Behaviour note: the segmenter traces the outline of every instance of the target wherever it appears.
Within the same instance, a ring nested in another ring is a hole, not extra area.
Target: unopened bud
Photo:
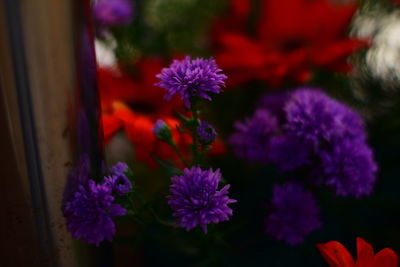
[[[168,143],[170,143],[172,140],[172,136],[170,127],[162,120],[157,120],[155,124],[154,123],[153,131],[154,135],[159,139]]]

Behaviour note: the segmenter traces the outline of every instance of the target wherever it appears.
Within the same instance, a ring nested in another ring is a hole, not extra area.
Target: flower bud
[[[154,123],[153,131],[154,135],[160,140],[164,141],[168,143],[172,142],[172,135],[170,127],[162,120],[157,120],[155,124]]]

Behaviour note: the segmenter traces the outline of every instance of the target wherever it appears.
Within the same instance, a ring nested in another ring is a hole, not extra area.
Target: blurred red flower
[[[366,46],[368,42],[364,40],[353,39],[346,36],[346,30],[357,7],[355,3],[343,4],[338,4],[328,0],[265,0],[261,2],[259,18],[253,35],[247,34],[248,22],[247,17],[251,9],[250,0],[233,0],[231,4],[230,13],[215,23],[212,36],[216,45],[216,59],[219,65],[227,73],[229,85],[234,85],[254,79],[267,81],[270,86],[277,86],[287,79],[300,83],[307,82],[311,77],[312,68],[321,67],[334,71],[343,72],[348,72],[352,68],[346,61],[349,56],[361,47]]]
[[[375,254],[371,245],[361,238],[357,238],[357,260],[355,261],[347,249],[340,243],[336,241],[332,241],[322,244],[317,244],[318,249],[324,259],[330,267],[398,267],[398,257],[396,253],[390,248],[386,248],[382,250]]]
[[[123,129],[134,146],[135,158],[139,161],[145,162],[151,167],[155,167],[156,163],[152,156],[152,153],[159,158],[165,160],[171,160],[178,164],[181,164],[178,157],[171,147],[157,139],[153,133],[153,126],[158,119],[163,119],[171,129],[174,140],[185,157],[189,156],[188,146],[192,141],[190,135],[179,132],[176,127],[180,123],[175,115],[174,110],[184,112],[184,107],[183,103],[179,98],[175,98],[170,101],[164,101],[164,89],[154,86],[157,81],[155,75],[159,73],[163,66],[163,60],[156,58],[142,60],[137,63],[132,73],[128,75],[123,73],[117,69],[103,68],[99,68],[98,74],[102,111],[102,117],[105,142],[108,143],[117,131]],[[210,154],[224,154],[225,148],[220,140]]]

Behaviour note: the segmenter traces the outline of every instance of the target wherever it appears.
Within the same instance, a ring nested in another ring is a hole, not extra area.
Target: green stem
[[[139,223],[141,225],[146,225],[146,224],[141,218],[136,215],[128,215],[127,217],[135,223]]]
[[[129,202],[131,208],[134,213],[137,214],[137,210],[135,208],[134,203],[130,196],[127,197],[127,198]]]
[[[180,160],[185,166],[186,167],[190,166],[189,165],[189,164],[184,158],[184,157],[180,151],[175,143],[175,142],[172,141],[172,142],[168,144],[171,146],[174,151],[178,156]]]
[[[172,224],[167,222],[160,218],[157,214],[153,208],[154,207],[150,207],[149,209],[155,220],[156,221],[160,224],[166,226],[171,227],[174,225]]]
[[[167,222],[159,217],[157,213],[156,213],[154,209],[151,205],[151,204],[147,202],[139,192],[137,192],[137,196],[142,203],[143,206],[147,206],[148,204],[148,209],[156,222],[162,225],[171,227],[174,225],[172,224]]]
[[[145,225],[144,221],[140,218],[139,214],[135,208],[133,200],[132,201],[131,197],[127,197],[128,200],[133,213],[134,214],[129,214],[128,217],[129,218],[142,225]]]
[[[193,160],[193,165],[198,165],[200,160],[199,156],[198,145],[199,147],[198,140],[198,135],[197,131],[198,123],[198,118],[199,112],[195,104],[196,103],[191,103],[191,110],[193,114],[193,126],[194,126],[192,130],[193,140],[192,146]]]

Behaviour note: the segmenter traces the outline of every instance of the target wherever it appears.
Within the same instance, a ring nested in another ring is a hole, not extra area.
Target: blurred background
[[[314,245],[331,239],[341,242],[354,253],[356,236],[363,237],[377,248],[389,247],[399,251],[398,211],[399,137],[399,37],[400,10],[395,1],[276,1],[272,0],[238,1],[206,1],[168,0],[140,1],[133,2],[132,21],[124,25],[113,25],[96,40],[98,64],[106,68],[117,66],[127,76],[144,78],[136,80],[137,86],[145,86],[145,73],[150,71],[150,63],[146,66],[145,61],[153,60],[154,73],[157,73],[156,60],[166,63],[169,59],[188,54],[194,56],[213,56],[229,78],[225,92],[206,105],[206,117],[215,125],[223,141],[232,133],[234,122],[252,114],[261,95],[278,90],[289,90],[300,85],[310,85],[322,88],[331,95],[358,110],[366,120],[370,144],[374,151],[379,167],[377,183],[373,195],[359,199],[339,198],[325,191],[316,192],[323,220],[323,227],[310,235],[302,245],[289,246],[262,233],[267,204],[271,196],[272,184],[282,182],[283,178],[273,166],[249,165],[233,156],[228,145],[224,154],[211,157],[209,165],[220,169],[232,187],[232,197],[239,200],[235,207],[235,214],[229,223],[218,227],[219,237],[205,237],[199,232],[187,233],[178,231],[172,236],[162,234],[164,230],[156,226],[135,229],[131,239],[138,241],[135,249],[144,266],[319,266],[325,266]],[[156,182],[162,191],[168,184],[168,175],[162,171],[150,170],[134,159],[134,147],[131,151],[122,143],[131,141],[123,131],[113,137],[106,148],[109,160],[131,160],[143,185],[150,183],[153,191]],[[169,212],[162,195],[156,192],[151,198],[161,197],[159,210],[165,210],[163,216],[168,217]],[[145,105],[134,100],[129,104],[133,111],[140,113]],[[156,81],[150,79],[148,86]],[[143,244],[137,240],[146,240]]]
[[[3,126],[8,130],[3,133],[2,145],[13,144],[5,150],[12,151],[13,164],[3,163],[7,184],[3,193],[17,187],[27,191],[5,195],[4,213],[8,219],[4,221],[3,230],[22,225],[33,235],[29,239],[15,238],[15,232],[4,233],[13,257],[8,256],[4,266],[26,266],[18,256],[35,247],[46,248],[31,257],[38,266],[321,266],[327,266],[314,245],[336,240],[345,245],[354,256],[356,251],[355,237],[363,237],[377,250],[387,247],[400,251],[400,38],[400,0],[140,0],[54,1],[39,0],[36,4],[3,0],[3,19],[0,34],[4,37],[0,49]],[[250,164],[236,157],[227,141],[234,130],[234,123],[252,114],[261,96],[279,91],[288,91],[300,86],[311,86],[321,88],[334,98],[350,106],[361,114],[367,126],[368,140],[379,168],[372,196],[359,198],[339,197],[324,189],[315,190],[323,225],[297,245],[289,245],[266,234],[264,223],[272,193],[272,185],[284,183],[285,178],[274,165]],[[176,154],[153,136],[153,126],[157,119],[177,121],[175,110],[184,110],[180,100],[164,102],[164,89],[154,86],[157,81],[155,76],[174,59],[182,59],[186,54],[195,57],[213,57],[228,78],[224,92],[202,106],[203,116],[216,127],[219,137],[207,159],[207,166],[221,169],[225,182],[231,184],[230,196],[239,202],[233,205],[234,215],[229,221],[211,228],[207,236],[199,228],[189,232],[164,224],[173,220],[166,198],[172,172],[155,159],[176,161]],[[81,155],[82,140],[91,140],[87,148],[91,156],[110,165],[120,161],[126,161],[134,172],[136,190],[142,195],[136,199],[143,221],[133,221],[128,218],[117,219],[117,233],[112,243],[104,242],[97,248],[88,247],[69,238],[59,209],[67,173]],[[82,112],[89,119],[89,134],[85,137],[79,134],[79,123],[75,120]],[[19,244],[27,244],[18,250]]]

